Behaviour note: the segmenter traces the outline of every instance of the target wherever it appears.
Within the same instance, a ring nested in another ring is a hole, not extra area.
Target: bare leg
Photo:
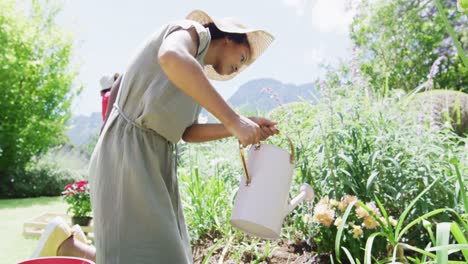
[[[95,262],[96,260],[96,251],[94,247],[80,241],[71,236],[62,243],[58,249],[57,254],[59,256],[69,256],[73,257],[84,258]]]

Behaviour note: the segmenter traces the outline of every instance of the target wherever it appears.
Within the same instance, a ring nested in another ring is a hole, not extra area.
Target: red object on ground
[[[110,90],[102,93],[101,92],[102,104],[102,119],[105,120],[106,116],[106,112],[109,100],[110,94]]]
[[[42,257],[40,258],[36,258],[20,262],[17,264],[95,264],[95,262],[88,260],[80,258],[68,257]]]

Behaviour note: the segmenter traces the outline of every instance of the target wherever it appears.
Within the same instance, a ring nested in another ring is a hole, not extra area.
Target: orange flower
[[[357,225],[356,225],[354,226],[353,227],[353,237],[356,238],[357,238],[363,235],[363,231],[361,227]]]
[[[335,214],[335,210],[328,205],[330,204],[320,204],[320,203],[315,207],[314,211],[313,220],[314,222],[322,224],[329,227],[332,223],[334,219]]]
[[[365,217],[363,222],[364,226],[368,229],[373,229],[379,226],[379,224],[372,216],[368,216],[366,217]]]
[[[342,212],[344,212],[347,206],[351,203],[358,200],[359,199],[355,196],[350,195],[346,195],[342,198],[341,202],[338,203],[338,209]]]

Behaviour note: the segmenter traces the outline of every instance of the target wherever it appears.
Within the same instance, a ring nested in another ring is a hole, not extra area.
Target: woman
[[[100,82],[101,88],[100,92],[101,100],[101,106],[102,111],[101,112],[103,121],[106,120],[106,113],[110,95],[110,92],[114,82],[119,78],[119,73],[116,73],[112,76],[110,76],[106,75],[102,77],[101,76]]]
[[[168,24],[146,42],[130,62],[121,79],[115,82],[111,92],[107,118],[91,159],[90,168],[97,259],[97,263],[193,263],[189,239],[182,210],[175,169],[176,143],[181,139],[187,142],[202,142],[234,136],[245,146],[256,143],[278,133],[273,121],[263,118],[246,118],[233,111],[207,80],[229,80],[249,65],[271,44],[273,37],[265,31],[251,29],[232,19],[215,20],[202,11],[194,10],[184,20]],[[197,119],[202,106],[220,120],[222,124],[198,124]],[[72,243],[73,255],[94,258],[94,250],[78,253],[74,245],[79,244],[70,234],[67,243]],[[63,252],[67,245],[63,244],[58,251]]]

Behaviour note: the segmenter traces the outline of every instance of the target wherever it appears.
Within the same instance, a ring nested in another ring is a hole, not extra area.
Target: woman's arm
[[[187,128],[183,134],[182,139],[187,142],[203,142],[221,139],[232,136],[228,131],[223,124],[194,124]]]
[[[185,93],[191,97],[223,123],[225,127],[230,133],[238,138],[244,146],[256,143],[260,141],[261,131],[260,127],[252,121],[236,113],[227,103],[214,88],[208,80],[201,66],[194,57],[197,51],[198,35],[194,27],[187,30],[181,30],[174,32],[167,36],[160,48],[158,55],[160,66],[171,82]]]
[[[199,142],[203,142],[221,139],[232,136],[232,134],[227,130],[223,124],[198,124],[196,123],[186,129],[182,137],[183,141],[194,143]],[[264,140],[270,136],[280,133],[275,127],[276,123],[270,120],[265,118],[255,117],[248,118],[261,127],[261,135],[260,140]]]

